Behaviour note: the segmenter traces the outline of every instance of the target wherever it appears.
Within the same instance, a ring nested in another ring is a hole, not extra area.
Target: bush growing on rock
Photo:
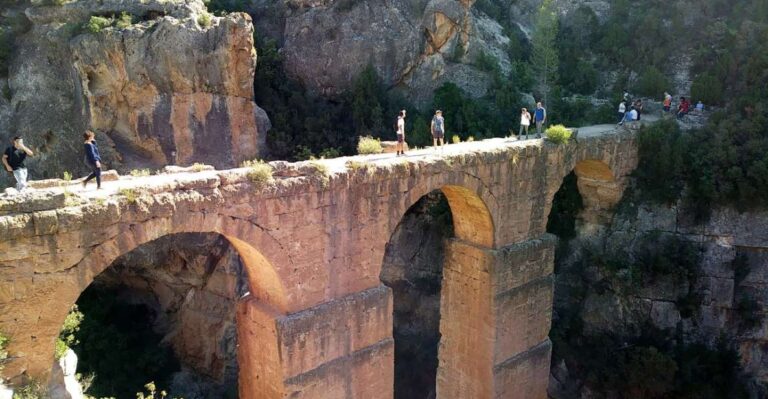
[[[645,69],[641,75],[636,87],[637,93],[645,96],[654,97],[659,97],[664,91],[669,89],[670,83],[666,76],[656,68],[651,66]]]
[[[115,26],[120,29],[124,29],[132,25],[133,21],[133,17],[132,15],[125,12],[121,12],[120,16],[118,17],[116,21]]]
[[[212,16],[209,12],[203,11],[197,18],[196,20],[198,25],[204,28],[207,28],[211,26],[212,22]]]
[[[545,132],[547,140],[548,140],[557,144],[562,144],[566,142],[571,138],[572,132],[563,125],[556,125],[548,128]]]
[[[3,368],[3,364],[4,366],[5,361],[8,357],[7,347],[9,342],[9,338],[5,335],[1,333],[0,334],[0,372]]]
[[[376,138],[369,136],[364,137],[360,137],[357,148],[359,154],[378,154],[383,152],[380,140]]]
[[[85,30],[91,33],[96,34],[100,32],[104,29],[108,27],[112,24],[112,19],[104,17],[98,16],[91,16],[88,22],[86,23]]]
[[[716,104],[720,104],[724,101],[723,94],[723,87],[721,81],[709,74],[705,73],[696,77],[693,82],[691,88],[691,96],[694,101],[701,101],[705,104],[709,105]]]
[[[273,182],[273,167],[261,160],[253,160],[251,161],[244,161],[241,165],[241,167],[249,168],[247,175],[250,180],[259,188],[263,187]]]
[[[148,169],[135,169],[131,170],[130,175],[134,177],[145,177],[150,175],[151,171]]]
[[[56,341],[55,346],[55,358],[58,359],[62,358],[68,349],[80,342],[76,339],[76,335],[80,328],[80,325],[84,317],[83,313],[79,311],[77,305],[73,305],[64,322],[59,336]]]

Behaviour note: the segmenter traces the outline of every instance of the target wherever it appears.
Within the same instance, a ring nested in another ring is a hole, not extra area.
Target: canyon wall
[[[248,14],[234,13],[220,18],[208,14],[202,1],[196,0],[173,1],[80,1],[54,5],[28,5],[5,11],[5,19],[26,23],[26,29],[16,37],[16,47],[10,63],[6,97],[0,101],[0,114],[3,118],[0,140],[5,144],[13,135],[21,135],[37,155],[28,161],[31,178],[58,176],[65,170],[78,174],[83,172],[82,132],[86,129],[95,130],[106,166],[124,170],[141,167],[158,168],[167,164],[187,164],[203,162],[221,167],[231,167],[260,155],[265,147],[265,131],[269,125],[266,113],[253,102],[253,76],[256,65],[256,53],[253,46],[253,25]],[[115,18],[100,28],[87,25],[93,16]]]

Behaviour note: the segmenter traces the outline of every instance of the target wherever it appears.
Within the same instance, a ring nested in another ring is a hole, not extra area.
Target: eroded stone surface
[[[24,11],[31,27],[16,39],[17,47],[11,61],[8,83],[12,97],[0,99],[0,127],[7,125],[12,129],[0,129],[0,140],[5,144],[10,136],[21,135],[37,155],[27,161],[32,178],[60,176],[66,170],[79,177],[86,169],[83,163],[82,134],[85,129],[94,130],[107,166],[121,170],[177,164],[210,163],[221,168],[237,166],[242,160],[256,158],[265,147],[265,130],[270,127],[267,116],[253,101],[253,79],[256,62],[251,18],[246,14],[235,13],[222,17],[212,17],[210,27],[201,27],[196,19],[206,11],[201,0],[156,1],[84,0],[53,6],[37,4]],[[91,34],[80,28],[92,16],[120,15],[124,12],[133,17],[133,23],[124,28],[112,26]],[[7,182],[8,176],[0,174],[0,183]]]

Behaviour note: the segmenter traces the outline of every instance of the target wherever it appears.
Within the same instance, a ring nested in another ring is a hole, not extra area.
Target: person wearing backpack
[[[445,123],[442,114],[442,110],[437,110],[431,122],[431,130],[433,138],[433,145],[436,149],[439,143],[440,148],[444,145]]]
[[[405,121],[406,111],[402,109],[399,113],[395,126],[397,138],[397,144],[396,146],[397,156],[404,155],[405,130]]]
[[[97,189],[101,189],[101,160],[98,148],[95,140],[95,136],[94,132],[87,130],[83,135],[85,140],[84,144],[85,156],[84,160],[87,166],[92,170],[91,174],[86,177],[82,184],[84,189],[89,181],[95,178],[97,183]]]

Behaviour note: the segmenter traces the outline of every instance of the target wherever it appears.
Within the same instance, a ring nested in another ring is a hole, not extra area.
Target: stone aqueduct
[[[250,181],[244,169],[202,172],[159,183],[148,178],[144,196],[133,202],[119,196],[67,207],[63,195],[52,195],[48,200],[29,203],[0,202],[0,331],[9,336],[11,358],[1,373],[13,381],[25,376],[47,378],[53,362],[54,343],[67,313],[84,289],[119,256],[160,237],[183,232],[209,232],[221,234],[237,249],[247,272],[251,293],[238,300],[236,317],[238,338],[239,388],[241,398],[393,398],[393,292],[380,282],[379,275],[388,239],[409,207],[426,194],[439,188],[447,197],[453,217],[455,237],[447,243],[443,273],[437,394],[438,399],[545,398],[552,349],[548,337],[552,314],[554,249],[556,238],[544,232],[551,203],[565,176],[574,170],[586,208],[580,217],[582,230],[601,225],[621,195],[627,176],[637,165],[636,141],[632,133],[621,129],[562,145],[532,141],[522,144],[495,140],[465,144],[467,151],[459,155],[429,157],[407,161],[370,161],[376,169],[333,170],[329,181],[310,173],[277,173],[275,183],[262,188]],[[222,280],[220,290],[232,289]]]

